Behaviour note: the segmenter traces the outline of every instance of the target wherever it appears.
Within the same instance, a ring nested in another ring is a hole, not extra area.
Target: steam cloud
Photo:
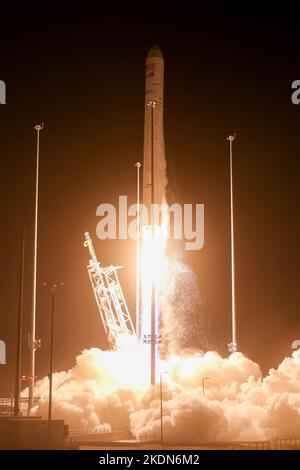
[[[171,356],[161,363],[161,369],[170,373],[163,375],[163,408],[164,436],[167,442],[193,443],[217,440],[255,440],[279,437],[297,437],[300,433],[300,349],[290,357],[285,358],[277,369],[271,369],[264,379],[258,365],[240,353],[231,354],[228,358],[222,358],[217,352],[196,353],[192,355]],[[139,353],[109,352],[94,348],[83,352],[76,358],[76,365],[68,371],[55,373],[53,379],[53,417],[62,418],[70,425],[95,429],[100,426],[129,428],[136,437],[151,436],[160,439],[160,409],[159,386],[154,390],[148,386],[144,360],[146,352],[142,348]],[[48,377],[36,383],[36,396],[40,397],[39,405],[34,408],[33,413],[46,417],[48,406]],[[205,379],[205,395],[202,389],[203,377],[210,377]]]

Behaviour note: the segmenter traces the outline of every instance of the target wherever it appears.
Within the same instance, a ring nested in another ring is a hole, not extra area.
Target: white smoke
[[[175,354],[179,352],[187,350],[202,349],[207,350],[209,342],[207,333],[209,329],[208,321],[205,318],[202,311],[202,302],[199,294],[197,277],[191,268],[180,259],[169,259],[166,255],[165,265],[165,269],[162,277],[160,289],[160,332],[163,339],[163,344],[162,351],[163,355]]]
[[[284,359],[277,369],[271,369],[264,379],[258,365],[240,353],[235,353],[224,359],[215,352],[199,353],[183,356],[171,356],[160,364],[161,370],[169,372],[162,375],[163,383],[163,413],[164,439],[169,442],[193,443],[209,441],[248,440],[268,439],[278,437],[295,437],[300,435],[300,351],[295,351],[292,356]],[[65,420],[68,425],[93,429],[102,426],[130,429],[135,436],[160,438],[160,406],[159,385],[153,390],[148,385],[148,374],[145,366],[146,354],[144,348],[138,353],[110,352],[94,348],[83,352],[76,358],[76,365],[68,371],[55,373],[53,379],[53,416]],[[36,383],[36,396],[40,397],[39,405],[34,408],[33,413],[46,417],[48,406],[48,377]],[[203,377],[205,377],[205,388],[203,396]]]

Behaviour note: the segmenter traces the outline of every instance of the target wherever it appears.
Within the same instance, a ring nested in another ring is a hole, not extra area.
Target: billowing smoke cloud
[[[277,369],[271,369],[264,379],[258,365],[240,353],[235,353],[224,359],[217,352],[197,353],[184,356],[172,356],[161,362],[160,369],[169,373],[163,375],[163,408],[164,438],[170,442],[193,443],[209,441],[248,440],[268,439],[278,437],[295,437],[300,435],[300,351],[295,351],[292,356],[284,359]],[[160,409],[159,386],[152,390],[148,385],[148,372],[145,366],[145,349],[135,353],[113,352],[91,349],[83,351],[77,358],[75,366],[70,371],[54,373],[53,415],[57,418],[63,418],[68,424],[78,427],[96,428],[102,426],[130,429],[136,437],[151,436],[160,439]],[[36,383],[36,395],[40,397],[39,405],[32,412],[46,417],[48,405],[48,377]],[[203,396],[203,380],[205,376],[205,388]]]

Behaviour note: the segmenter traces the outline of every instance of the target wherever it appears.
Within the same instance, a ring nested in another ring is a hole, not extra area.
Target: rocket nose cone
[[[152,46],[147,55],[147,58],[156,57],[163,58],[162,53],[158,45],[153,45],[155,46]]]

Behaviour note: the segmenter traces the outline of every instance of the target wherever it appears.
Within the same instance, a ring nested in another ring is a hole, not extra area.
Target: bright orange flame
[[[158,334],[158,325],[160,308],[159,301],[160,293],[163,288],[163,280],[167,262],[165,254],[166,240],[164,227],[158,225],[156,226],[145,226],[143,232],[143,240],[141,256],[141,275],[142,297],[141,331],[141,341],[149,344],[149,342],[151,335],[151,321],[152,299],[153,285],[154,287],[155,296],[156,326],[156,334]],[[150,368],[150,362],[146,367]]]
[[[161,277],[164,271],[165,265],[166,260],[165,259],[164,252],[166,244],[166,240],[164,234],[163,226],[148,226],[144,227],[143,234],[143,241],[141,261],[142,279],[151,283],[152,283],[154,279],[157,286]]]

